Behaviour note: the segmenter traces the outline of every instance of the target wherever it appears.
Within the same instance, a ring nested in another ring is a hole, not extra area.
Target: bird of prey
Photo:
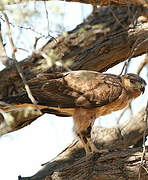
[[[91,130],[96,118],[109,114],[114,111],[120,110],[128,106],[131,100],[141,95],[141,93],[144,93],[146,84],[145,80],[137,75],[132,73],[124,75],[105,74],[92,71],[82,70],[74,71],[62,73],[42,74],[28,81],[28,84],[31,90],[32,94],[38,102],[38,106],[43,113],[49,113],[54,114],[60,116],[72,116],[74,121],[74,130],[76,134],[81,140],[86,153],[95,152],[99,151],[95,146],[91,140]],[[11,97],[8,97],[7,103],[14,103],[15,107],[20,106],[26,106],[31,103],[24,89],[23,92]]]

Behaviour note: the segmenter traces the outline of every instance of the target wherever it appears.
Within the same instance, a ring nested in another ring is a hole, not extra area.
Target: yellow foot
[[[101,150],[96,148],[96,147],[93,142],[92,142],[90,138],[87,138],[87,140],[91,148],[92,153],[93,152],[97,152],[100,153],[109,152],[109,150],[107,149],[101,149]]]
[[[89,151],[87,153],[86,151],[86,156],[88,156],[92,154],[94,152]]]
[[[94,153],[101,153],[99,154],[109,152],[109,150],[107,149],[100,149],[102,150],[98,149],[93,150],[95,149],[92,150],[94,151],[88,151],[86,152],[86,156],[88,156]]]

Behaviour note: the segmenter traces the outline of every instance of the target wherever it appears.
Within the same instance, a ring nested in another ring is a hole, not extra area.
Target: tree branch
[[[58,180],[63,179],[61,180],[66,180],[68,179],[73,180],[78,179],[76,180],[88,179],[92,180],[97,179],[109,180],[110,179],[118,179],[119,177],[124,180],[125,179],[124,175],[126,175],[129,180],[136,178],[138,174],[141,161],[142,149],[135,148],[131,149],[127,149],[130,146],[135,144],[143,137],[143,133],[145,129],[146,123],[144,120],[146,113],[144,109],[129,119],[129,120],[118,127],[108,128],[98,127],[94,127],[92,134],[92,139],[99,149],[103,148],[107,148],[111,151],[108,153],[103,153],[100,158],[99,154],[93,154],[85,158],[85,153],[81,143],[79,140],[74,140],[72,144],[70,145],[64,150],[55,158],[51,161],[47,163],[43,164],[41,170],[31,177],[21,178],[19,179],[26,180],[41,180],[46,179],[54,180],[54,179]],[[141,173],[141,179],[148,177],[147,172],[143,171]],[[147,160],[148,156],[148,153],[146,153],[145,160],[145,166],[148,162]],[[121,149],[126,149],[125,151]],[[119,150],[123,151],[116,151]],[[123,169],[120,168],[123,167]]]
[[[13,63],[12,59],[7,56],[6,53],[3,42],[1,28],[1,22],[0,24],[0,60],[3,65],[6,66],[12,65]]]

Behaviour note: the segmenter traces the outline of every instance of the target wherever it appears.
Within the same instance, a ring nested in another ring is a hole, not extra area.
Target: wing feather
[[[64,73],[44,74],[40,75],[33,79],[27,82],[30,88],[33,95],[38,102],[39,105],[45,105],[51,108],[51,113],[58,112],[60,108],[76,108],[80,107],[87,108],[93,108],[103,106],[107,104],[111,103],[117,99],[121,95],[122,89],[122,85],[120,76],[109,74],[104,74],[92,71],[79,70],[81,71],[75,71]],[[31,102],[25,91],[15,97],[2,99],[2,100],[8,103],[14,103],[18,104],[23,103],[29,103]],[[62,112],[58,114],[64,116],[67,114]],[[52,110],[52,107],[57,107],[58,109]],[[9,98],[9,102],[7,101]],[[57,114],[59,113],[54,113]]]
[[[58,77],[54,79],[47,75],[49,74],[44,75],[44,74],[34,79],[29,82],[29,85],[34,96],[38,99],[39,103],[46,105],[55,107],[68,108],[78,108],[76,107],[90,108],[102,106],[110,103],[117,99],[120,95],[122,90],[120,77],[115,75],[109,74],[104,74],[91,71],[86,71],[82,70],[80,71],[74,71],[67,73],[63,73],[62,76],[58,76]]]

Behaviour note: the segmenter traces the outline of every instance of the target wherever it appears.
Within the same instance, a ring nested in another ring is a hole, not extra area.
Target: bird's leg
[[[86,137],[87,139],[87,141],[89,145],[91,148],[92,152],[99,152],[100,153],[109,152],[109,150],[107,149],[97,149],[93,142],[92,141],[90,137]]]
[[[90,123],[90,125],[85,132],[83,130],[82,134],[81,132],[83,139],[87,139],[85,141],[87,142],[90,147],[92,152],[100,152],[98,153],[108,152],[108,149],[97,149],[97,148],[93,142],[92,143],[91,136],[91,132],[92,126]]]
[[[91,151],[94,152],[98,152],[99,151],[96,147],[92,141],[90,137],[86,137],[88,143],[91,148]]]
[[[86,131],[79,132],[81,133],[77,136],[81,139],[81,140],[83,144],[84,150],[85,148],[86,155],[88,155],[92,152],[100,152],[98,153],[108,152],[108,150],[106,149],[99,149],[101,150],[97,149],[97,148],[93,142],[92,143],[91,136],[91,130],[92,128],[91,123],[90,125],[87,129]],[[88,145],[90,146],[91,150],[90,152]]]
[[[83,140],[85,137],[86,141],[90,147],[92,152],[97,152],[98,150],[94,144],[91,139],[91,135],[92,125],[90,124],[89,126],[85,131],[81,132],[81,133],[83,137]]]
[[[86,155],[90,154],[89,147],[88,149],[87,141],[86,137],[82,136],[82,134],[80,133],[76,135],[80,138],[80,139],[83,145],[84,149],[86,153]]]
[[[90,147],[92,152],[98,152],[98,150],[94,144],[91,139],[91,136],[92,124],[90,124],[86,131],[82,132],[83,137],[85,137]]]
[[[92,127],[94,123],[95,119],[95,115],[92,110],[85,109],[81,108],[77,108],[79,109],[76,109],[74,115],[73,113],[74,125],[74,130],[76,134],[80,139],[82,143],[86,153],[86,155],[90,154],[90,151],[88,145],[90,146],[92,152],[100,152],[100,153],[104,152],[108,152],[108,150],[106,149],[98,150],[94,144],[91,139],[91,133]]]
[[[87,156],[90,152],[88,145],[90,146],[92,152],[97,152],[97,149],[91,140],[91,133],[92,127],[94,123],[95,119],[94,113],[93,112],[88,110],[89,109],[85,109],[79,108],[80,109],[76,109],[74,115],[73,114],[74,122],[74,129],[76,134],[80,139],[82,143],[86,153]]]

